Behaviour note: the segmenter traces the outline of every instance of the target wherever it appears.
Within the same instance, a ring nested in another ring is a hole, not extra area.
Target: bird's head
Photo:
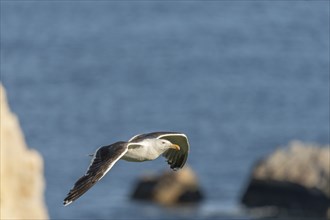
[[[174,144],[169,141],[165,139],[158,139],[158,144],[159,148],[163,149],[165,151],[169,149],[180,150],[180,146],[176,144]]]

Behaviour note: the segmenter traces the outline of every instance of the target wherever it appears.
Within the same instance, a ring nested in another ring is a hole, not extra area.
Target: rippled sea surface
[[[6,88],[11,108],[18,115],[29,146],[38,150],[44,158],[46,186],[45,197],[51,219],[96,219],[254,219],[245,213],[239,202],[249,176],[250,170],[256,160],[293,140],[325,144],[329,143],[329,2],[325,1],[176,1],[53,1],[1,1],[1,80]],[[138,132],[163,131],[183,131],[190,138],[191,150],[188,163],[196,172],[206,198],[200,205],[189,207],[166,208],[147,203],[138,203],[128,199],[135,181],[142,174],[155,173],[168,168],[163,159],[142,163],[131,163],[119,161],[105,178],[73,204],[67,207],[62,206],[63,199],[73,184],[85,171],[90,161],[88,155],[100,146],[120,140],[127,140]]]

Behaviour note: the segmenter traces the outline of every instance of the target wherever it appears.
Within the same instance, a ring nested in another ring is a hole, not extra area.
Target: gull
[[[155,160],[157,158],[161,155],[167,159],[167,162],[172,170],[177,170],[183,167],[186,163],[189,151],[189,144],[187,136],[185,134],[178,132],[151,132],[153,133],[140,134],[133,137],[127,142],[121,141],[105,146],[98,148],[92,156],[91,162],[85,174],[77,180],[73,187],[69,192],[63,202],[64,206],[67,206],[80,197],[105,176],[113,166],[119,159],[132,162],[139,162]]]

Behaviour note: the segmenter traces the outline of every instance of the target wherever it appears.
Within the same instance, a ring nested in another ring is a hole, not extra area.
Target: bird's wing
[[[127,142],[117,142],[111,145],[98,148],[92,157],[91,163],[87,170],[86,174],[79,179],[77,181],[69,192],[63,203],[65,206],[68,205],[77,199],[87,191],[104,176],[121,157],[126,153],[128,149]]]
[[[186,136],[182,133],[176,132],[166,132],[162,131],[160,132],[156,132],[141,134],[136,135],[131,138],[128,142],[138,142],[144,139],[151,139],[155,138],[159,139],[161,136],[168,135],[182,135]]]
[[[176,170],[182,168],[185,164],[186,163],[189,151],[189,144],[188,139],[186,135],[182,133],[170,132],[165,133],[157,132],[159,133],[157,137],[159,139],[165,139],[170,141],[171,143],[179,145],[180,149],[179,151],[172,149],[167,150],[167,151],[162,154],[167,160],[168,163],[172,169]]]
[[[130,138],[128,142],[130,142],[134,141],[139,138],[139,137],[145,135],[143,134],[139,134],[137,135],[136,135],[131,138]]]

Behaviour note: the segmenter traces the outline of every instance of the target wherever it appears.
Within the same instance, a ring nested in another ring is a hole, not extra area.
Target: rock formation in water
[[[131,197],[134,199],[141,200],[152,201],[164,205],[170,205],[190,203],[197,203],[203,199],[203,195],[200,188],[198,184],[197,178],[195,174],[191,168],[186,165],[184,168],[176,172],[169,170],[158,176],[149,176],[143,177],[139,180],[134,189]]]
[[[43,163],[42,158],[38,152],[32,149],[28,149],[24,139],[17,117],[11,112],[7,103],[5,91],[1,83],[0,85],[1,121],[1,180],[0,202],[1,206],[0,213],[0,219],[47,219],[48,216],[43,197],[44,188],[43,167]]]
[[[242,203],[248,207],[277,207],[278,216],[283,214],[310,217],[319,217],[323,218],[330,215],[330,150],[329,146],[319,147],[311,145],[306,145],[300,142],[296,141],[291,143],[287,149],[280,149],[276,151],[267,158],[259,161],[254,168],[246,190],[242,198]]]

